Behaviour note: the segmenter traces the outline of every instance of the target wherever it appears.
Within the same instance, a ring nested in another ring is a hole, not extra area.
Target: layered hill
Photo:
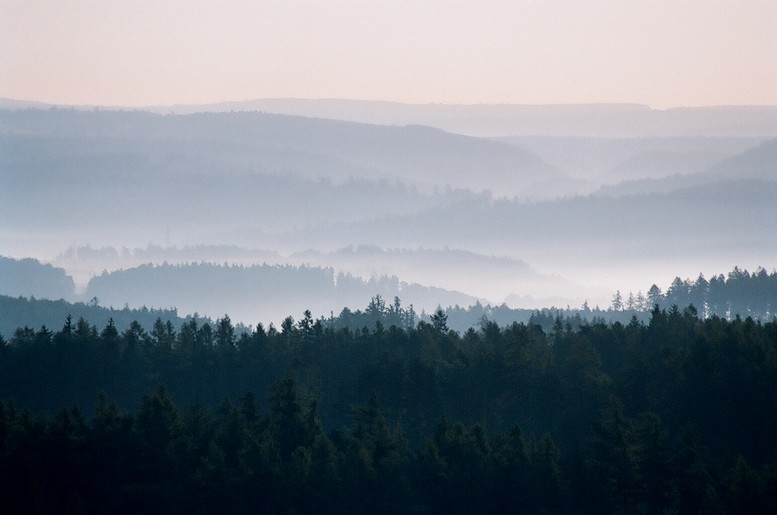
[[[273,265],[231,266],[202,263],[177,265],[148,265],[102,274],[91,279],[85,293],[87,297],[97,297],[102,304],[120,306],[127,304],[131,306],[151,305],[161,307],[173,306],[186,313],[198,312],[215,318],[226,313],[234,319],[245,323],[270,322],[277,324],[287,316],[301,316],[299,309],[310,309],[316,317],[339,313],[345,306],[357,307],[365,305],[372,296],[380,295],[385,299],[400,298],[405,306],[412,304],[419,313],[423,310],[432,311],[438,305],[471,305],[479,300],[475,297],[458,292],[401,281],[395,276],[374,277],[366,280],[347,274],[335,274],[334,269],[308,266]]]
[[[662,193],[691,188],[696,188],[714,183],[744,181],[756,181],[777,182],[777,139],[771,139],[730,157],[719,161],[692,173],[676,174],[658,179],[647,179],[627,181],[614,185],[602,188],[600,192],[609,195],[618,195],[644,193]]]

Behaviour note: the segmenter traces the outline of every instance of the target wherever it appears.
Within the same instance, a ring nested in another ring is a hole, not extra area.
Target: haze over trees
[[[775,218],[774,139],[777,135],[777,117],[769,107],[653,111],[639,106],[412,106],[361,103],[268,101],[238,106],[183,108],[164,112],[57,109],[0,109],[0,241],[11,257],[34,257],[55,262],[70,247],[143,249],[149,246],[204,249],[195,260],[172,256],[169,263],[206,262],[237,264],[310,264],[361,277],[395,275],[402,281],[457,291],[498,304],[506,300],[520,307],[608,303],[611,290],[636,289],[651,281],[741,267],[769,266],[777,249],[769,221]],[[122,265],[107,255],[86,265],[74,259],[59,259],[82,293],[91,276],[148,263],[162,264],[174,250],[162,257]],[[433,273],[420,260],[406,259],[405,251],[451,253],[459,273]],[[497,269],[494,257],[513,261],[497,281],[481,271]],[[337,249],[376,247],[382,251],[364,257],[346,256]],[[468,120],[482,129],[452,133],[458,121]],[[223,256],[223,248],[247,249],[238,259]],[[227,112],[231,109],[262,109],[267,112]]]
[[[216,314],[219,309],[234,312],[238,320],[272,322],[277,323],[290,313],[287,308],[305,302],[317,313],[337,313],[345,306],[358,306],[375,294],[389,299],[399,296],[420,309],[433,309],[437,304],[454,305],[470,305],[477,301],[473,296],[451,291],[400,282],[396,276],[374,277],[366,281],[348,274],[336,273],[331,269],[302,266],[298,267],[285,265],[223,266],[208,264],[146,266],[104,274],[91,279],[86,291],[87,298],[96,297],[108,305],[119,305],[123,301],[135,305],[150,303],[155,306],[174,306],[186,313],[197,311]]]

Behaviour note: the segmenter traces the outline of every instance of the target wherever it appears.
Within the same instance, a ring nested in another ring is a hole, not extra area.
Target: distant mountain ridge
[[[492,189],[496,194],[514,195],[546,180],[564,178],[563,174],[528,151],[504,143],[448,133],[438,129],[420,126],[384,126],[256,112],[163,115],[141,112],[52,110],[0,110],[0,144],[7,149],[2,168],[27,166],[30,160],[48,156],[53,167],[63,159],[100,159],[103,166],[140,171],[154,164],[158,172],[169,174],[171,170],[212,172],[210,165],[230,174],[297,174],[310,178],[379,180],[388,179],[428,187],[468,188],[474,190]]]
[[[719,180],[744,179],[777,180],[777,137],[764,142],[757,146],[714,165],[708,167],[700,173]]]
[[[658,193],[666,193],[679,190],[700,187],[711,183],[737,181],[762,181],[773,182],[777,181],[777,139],[770,139],[750,149],[694,172],[685,174],[677,174],[658,179],[645,179],[625,182],[601,188],[598,193],[608,195],[620,195]]]
[[[453,104],[407,104],[387,102],[328,100],[265,99],[259,100],[208,105],[205,109],[256,110],[364,122],[402,125],[412,123],[426,125],[457,133],[483,137],[511,135],[574,135],[599,137],[656,136],[777,136],[777,106],[731,106],[681,107],[659,110],[638,104],[567,104],[545,105],[491,104],[457,105]],[[197,109],[196,105],[177,109]]]
[[[765,138],[753,137],[705,137],[693,136],[671,137],[595,137],[573,136],[512,136],[497,139],[530,151],[570,176],[608,184],[612,184],[626,180],[663,177],[679,173],[691,173],[754,147],[763,142]]]
[[[439,128],[450,132],[482,137],[521,135],[616,137],[679,136],[722,136],[777,137],[777,106],[764,105],[758,106],[736,105],[689,107],[655,109],[639,104],[567,104],[545,105],[495,104],[407,104],[398,102],[336,99],[314,99],[270,98],[194,105],[167,105],[124,107],[120,106],[71,106],[80,109],[114,109],[155,112],[165,114],[185,114],[211,112],[254,111],[384,125],[401,125],[416,124]],[[0,106],[9,108],[46,107],[51,104],[0,99]]]
[[[683,189],[666,193],[638,194],[619,196],[595,195],[536,202],[526,202],[480,198],[411,215],[404,215],[386,219],[355,222],[347,226],[334,226],[330,229],[294,235],[307,238],[311,246],[326,242],[330,245],[345,244],[339,234],[349,234],[348,238],[381,246],[402,248],[420,240],[433,247],[456,246],[461,249],[489,253],[519,254],[530,263],[541,263],[550,257],[564,256],[570,261],[589,258],[617,260],[639,258],[665,259],[669,256],[695,255],[700,247],[708,251],[733,249],[762,252],[765,256],[777,251],[773,220],[777,219],[777,181],[733,180],[724,182],[712,182],[693,189]],[[446,230],[440,230],[440,220],[445,220]]]

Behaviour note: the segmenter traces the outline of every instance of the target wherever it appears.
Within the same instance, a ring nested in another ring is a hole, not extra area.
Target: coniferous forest
[[[21,328],[0,344],[0,348],[0,488],[9,513],[211,513],[217,511],[233,513],[437,513],[514,512],[537,513],[773,513],[777,504],[777,321],[701,316],[695,307],[654,308],[645,322],[635,317],[629,322],[580,321],[558,315],[549,329],[532,322],[501,325],[487,320],[463,333],[449,330],[444,310],[421,322],[397,300],[388,304],[378,297],[360,315],[362,319],[287,317],[278,328],[260,325],[239,332],[227,315],[214,322],[191,317],[178,328],[160,317],[150,328],[134,322],[121,332],[111,320],[102,327],[68,317],[58,330]]]

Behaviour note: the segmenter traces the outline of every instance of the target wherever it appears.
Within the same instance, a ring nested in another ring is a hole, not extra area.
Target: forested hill
[[[69,173],[78,171],[78,167],[66,166],[86,162],[95,165],[99,173],[121,177],[125,171],[134,169],[151,181],[154,173],[166,175],[182,173],[186,176],[209,174],[213,166],[221,167],[220,179],[228,182],[236,173],[283,175],[293,171],[307,177],[390,179],[410,184],[434,184],[481,190],[498,180],[510,195],[546,178],[564,178],[563,174],[528,151],[499,142],[470,137],[422,126],[385,126],[252,112],[208,113],[162,116],[145,112],[98,111],[91,112],[66,109],[8,111],[0,109],[0,144],[7,148],[8,155],[0,157],[0,162],[18,174],[41,170],[41,165],[62,161]]]
[[[565,256],[569,262],[605,262],[609,259],[649,267],[657,260],[694,258],[698,262],[704,258],[697,251],[704,247],[706,254],[746,259],[744,253],[769,263],[777,250],[772,221],[777,218],[777,182],[743,180],[716,183],[670,193],[614,197],[598,196],[576,197],[544,202],[526,202],[492,199],[484,196],[441,207],[436,206],[421,214],[401,215],[303,231],[292,238],[303,238],[312,246],[321,245],[342,246],[356,240],[390,248],[404,248],[422,240],[426,246],[441,248],[446,246],[463,249],[476,249],[480,253],[518,253],[530,264]],[[686,223],[694,223],[692,231]]]
[[[305,308],[325,316],[338,313],[346,306],[363,306],[367,300],[376,295],[389,299],[399,296],[405,304],[413,304],[419,312],[423,309],[431,311],[438,305],[472,305],[478,298],[463,293],[401,281],[395,276],[372,277],[367,280],[344,273],[336,273],[333,268],[281,265],[219,265],[207,263],[177,265],[147,265],[103,274],[90,280],[86,294],[87,298],[97,297],[103,305],[132,305],[175,306],[183,313],[206,313],[215,318],[225,313],[246,323],[278,323],[290,314],[300,314]]]
[[[112,319],[119,332],[128,329],[134,321],[145,327],[152,327],[157,318],[170,322],[177,330],[188,320],[192,319],[191,315],[181,318],[175,308],[159,309],[143,307],[135,309],[128,308],[108,308],[97,305],[93,302],[86,303],[80,302],[72,303],[62,299],[58,300],[41,299],[0,295],[0,337],[10,338],[17,329],[27,327],[37,331],[45,326],[50,330],[60,329],[69,315],[74,321],[82,317],[98,327],[103,327]],[[208,320],[203,317],[196,317],[200,324]]]
[[[18,260],[0,255],[0,294],[14,296],[22,295],[56,299],[62,298],[69,299],[73,296],[75,288],[73,278],[67,275],[64,269],[47,264],[41,264],[38,260],[30,258]]]
[[[648,323],[585,324],[576,330],[562,319],[551,333],[535,325],[486,323],[461,335],[448,329],[445,315],[438,311],[429,323],[358,330],[330,327],[309,317],[238,335],[227,316],[212,325],[189,321],[178,331],[162,323],[119,332],[112,323],[98,329],[86,321],[68,322],[58,331],[20,331],[0,347],[0,399],[0,457],[0,493],[11,512],[147,512],[162,507],[167,513],[346,512],[388,512],[773,513],[777,507],[777,394],[777,322],[758,323],[750,319],[698,318],[692,310],[654,310]]]

